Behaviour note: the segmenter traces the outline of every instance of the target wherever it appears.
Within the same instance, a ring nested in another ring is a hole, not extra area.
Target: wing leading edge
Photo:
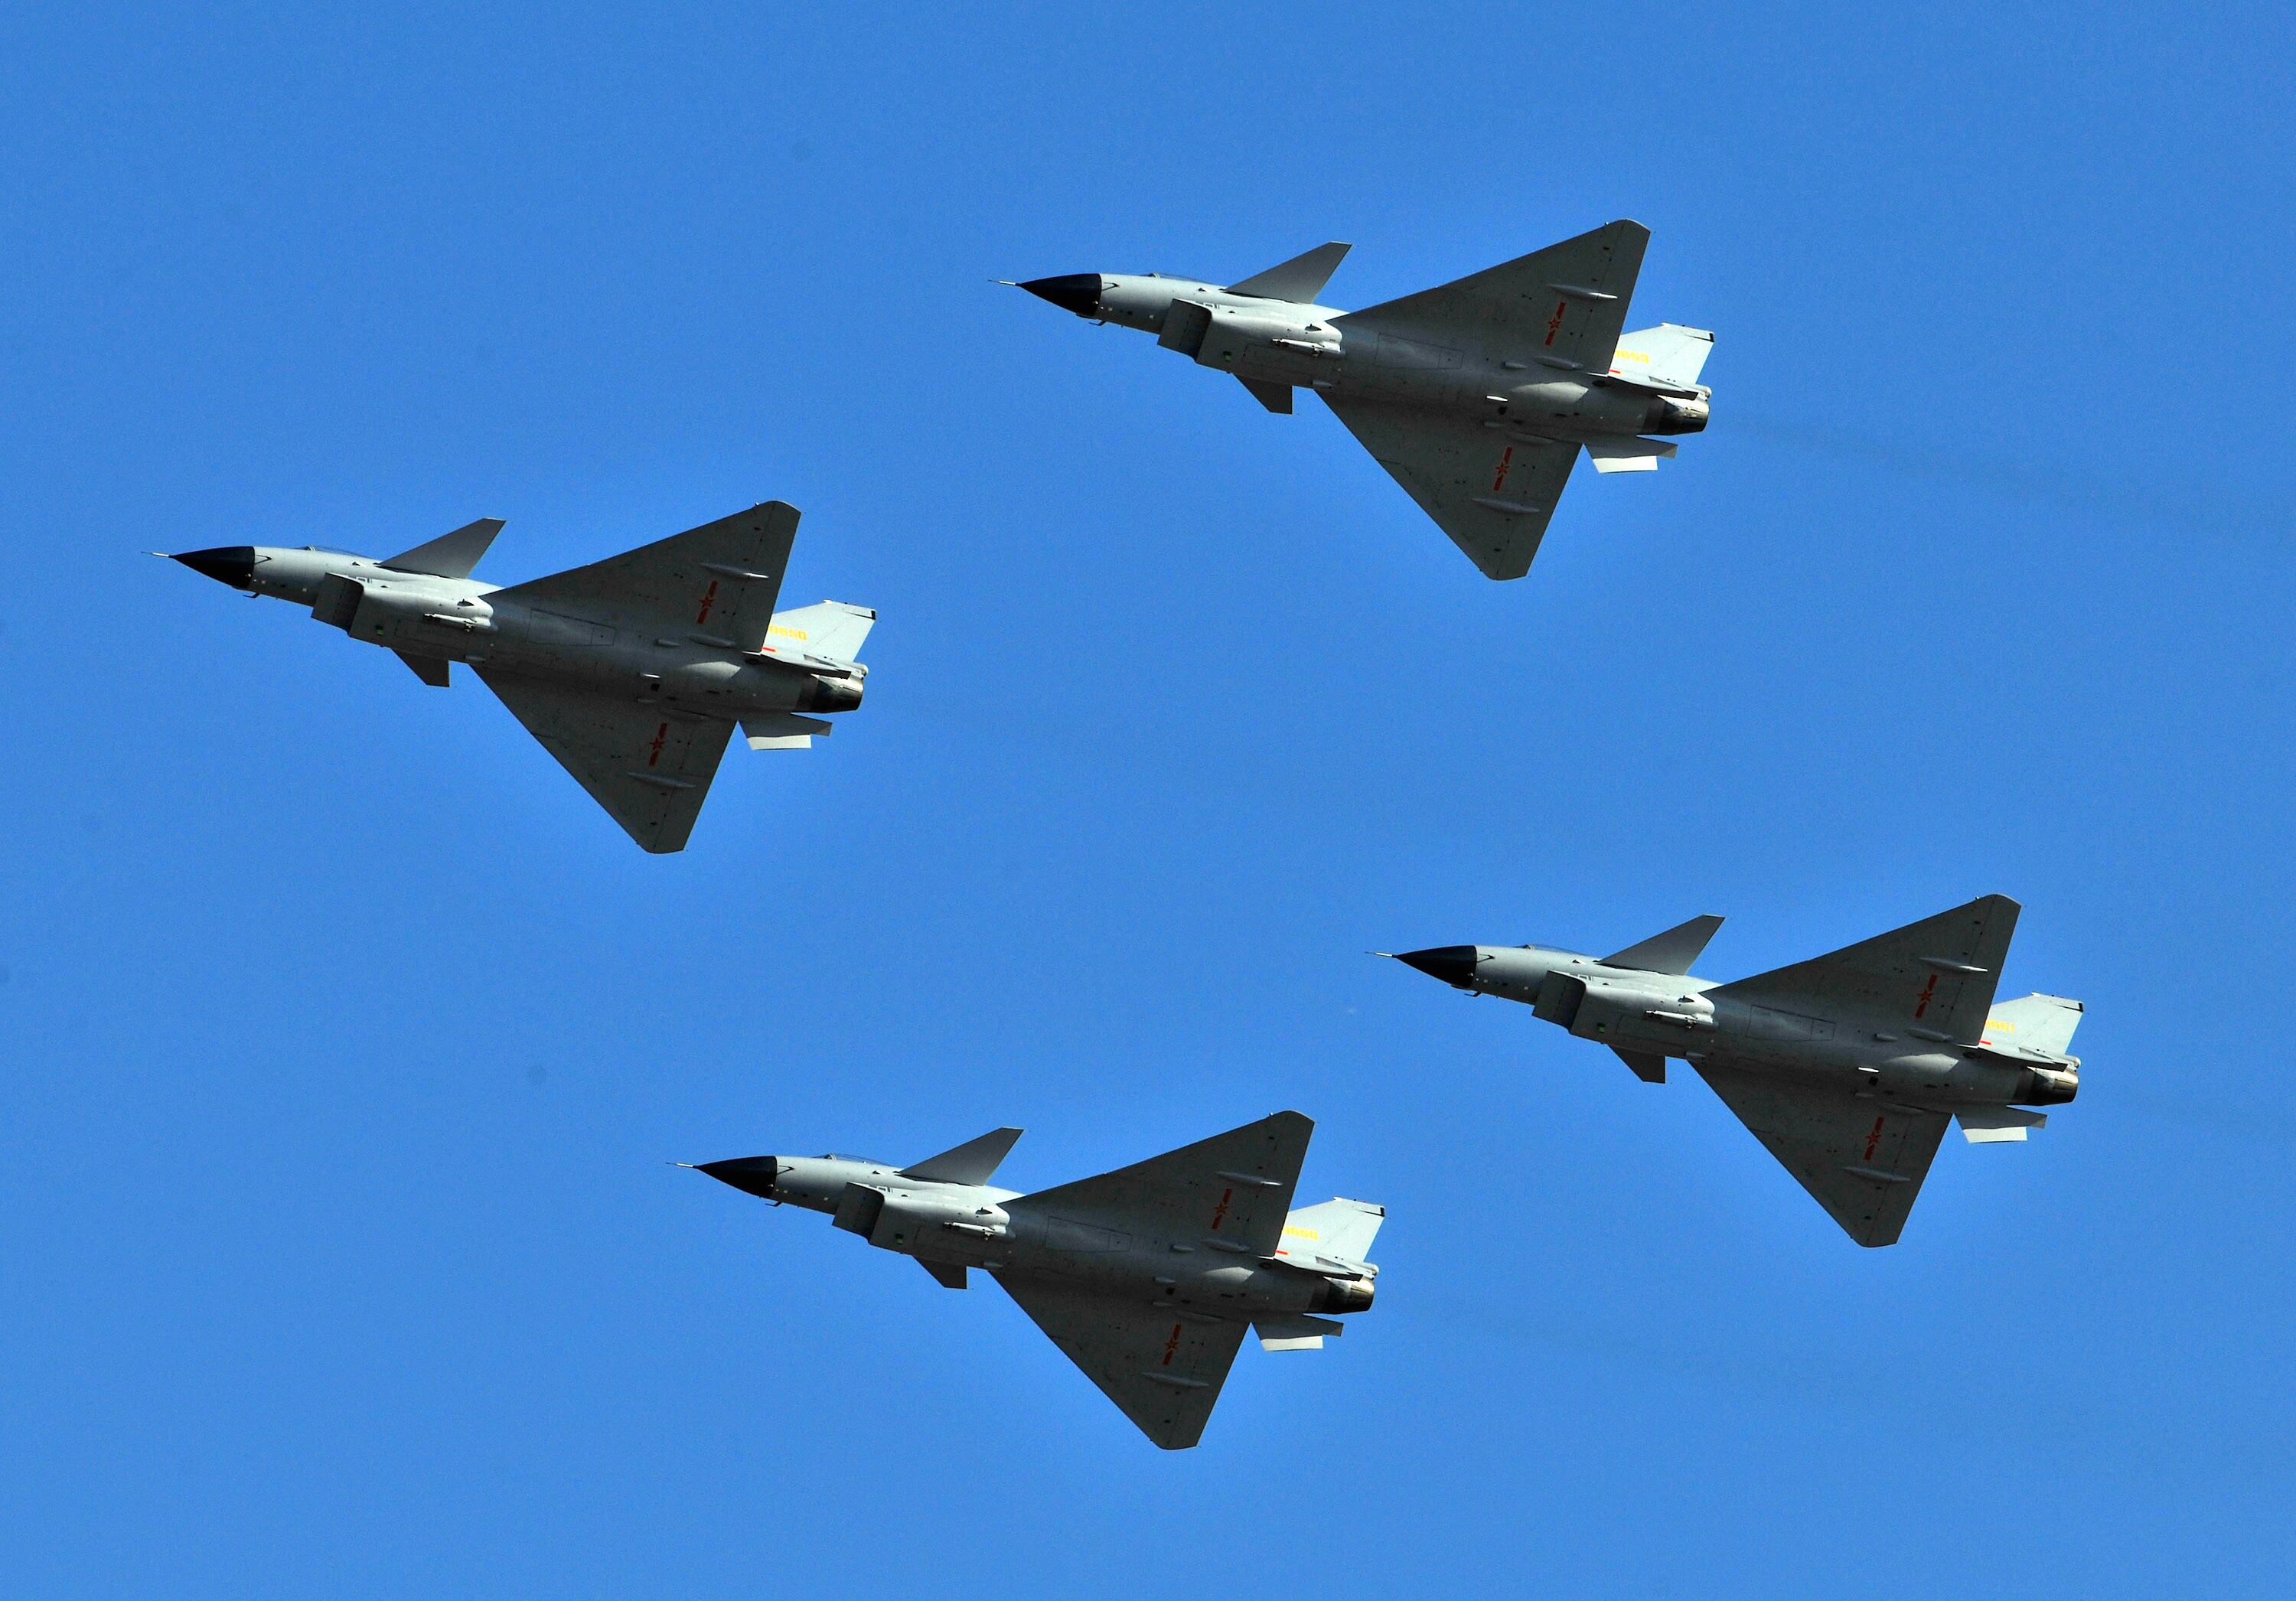
[[[1219,1239],[1258,1257],[1273,1253],[1281,1243],[1282,1232],[1314,1126],[1312,1121],[1295,1112],[1284,1112],[1130,1166],[1018,1198],[1006,1203],[1008,1210],[1088,1215],[1129,1230]]]
[[[1710,1063],[1692,1063],[1718,1096],[1855,1242],[1867,1247],[1886,1246],[1898,1240],[1949,1121],[1947,1114],[1773,1078]]]
[[[1473,421],[1375,402],[1324,396],[1325,403],[1365,448],[1486,576],[1497,581],[1520,578],[1529,571],[1580,448],[1571,440],[1509,440]]]
[[[716,774],[734,724],[558,684],[480,668],[480,677],[534,736],[644,850],[668,854],[684,849]]]
[[[773,501],[599,562],[535,579],[499,593],[547,609],[562,609],[620,626],[716,636],[743,651],[756,651],[767,637],[800,514],[786,503]]]
[[[1622,218],[1562,242],[1441,285],[1349,313],[1349,316],[1382,326],[1406,324],[1443,331],[1447,338],[1479,341],[1494,357],[1551,357],[1598,374],[1610,371],[1650,235],[1647,227]]]
[[[996,1280],[1056,1346],[1157,1445],[1169,1451],[1197,1445],[1242,1342],[1245,1324],[1117,1298],[1046,1280],[999,1274]]]
[[[1988,895],[1943,913],[1815,958],[1735,981],[1709,993],[1761,1004],[1813,1002],[1827,1015],[1848,1012],[1905,1025],[1908,1031],[1972,1045],[1981,1039],[2021,908],[2006,896]]]

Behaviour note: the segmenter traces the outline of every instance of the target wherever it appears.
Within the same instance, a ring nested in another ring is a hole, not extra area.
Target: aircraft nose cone
[[[1468,988],[1476,966],[1476,948],[1472,946],[1451,946],[1397,954],[1396,959],[1430,976],[1457,987]]]
[[[698,1170],[745,1193],[763,1198],[772,1199],[771,1190],[779,1170],[778,1159],[771,1155],[726,1160],[698,1165]]]
[[[217,547],[176,554],[171,558],[196,571],[235,588],[247,589],[251,588],[255,561],[252,546],[235,547]]]
[[[1042,278],[1021,283],[1019,286],[1050,303],[1088,319],[1097,319],[1101,315],[1099,300],[1103,281],[1098,274],[1075,274]]]

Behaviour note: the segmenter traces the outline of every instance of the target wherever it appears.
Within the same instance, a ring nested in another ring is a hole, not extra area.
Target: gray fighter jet
[[[1896,1243],[1950,1120],[1972,1143],[2021,1141],[2047,1118],[2029,1107],[2071,1102],[2078,1092],[2079,1060],[2065,1053],[2084,1011],[2081,1002],[2038,993],[1996,1005],[1996,988],[2019,913],[2019,903],[1995,894],[1827,955],[1726,985],[1686,975],[1723,919],[1702,915],[1601,960],[1549,947],[1455,946],[1404,953],[1395,958],[1472,995],[1492,994],[1533,1006],[1537,1015],[1611,1047],[1644,1082],[1663,1083],[1668,1056],[1683,1057],[1854,1240],[1869,1247]]]
[[[1030,1195],[990,1186],[988,1180],[1022,1131],[1005,1127],[906,1169],[856,1156],[761,1156],[703,1163],[698,1170],[750,1195],[832,1214],[834,1225],[915,1260],[944,1287],[965,1289],[970,1267],[986,1269],[1060,1348],[1158,1447],[1179,1450],[1197,1444],[1248,1327],[1272,1351],[1316,1349],[1344,1329],[1331,1318],[1370,1306],[1377,1268],[1363,1260],[1384,1217],[1384,1208],[1343,1198],[1289,1211],[1314,1124],[1297,1112],[1285,1112],[1126,1168]]]
[[[425,685],[448,686],[451,661],[468,663],[537,740],[648,852],[684,849],[736,722],[754,750],[804,749],[832,726],[816,716],[858,706],[866,669],[854,659],[875,620],[874,611],[830,601],[781,614],[774,612],[800,513],[777,500],[592,564],[503,588],[469,577],[504,523],[483,519],[385,561],[320,547],[218,546],[172,558],[234,587],[309,606],[315,618],[398,654]]]
[[[1601,473],[1652,470],[1677,447],[1651,436],[1694,432],[1707,426],[1710,390],[1697,382],[1714,335],[1672,323],[1621,333],[1650,232],[1638,223],[1623,220],[1439,287],[1349,313],[1316,302],[1349,245],[1334,242],[1226,287],[1158,275],[1068,274],[1018,285],[1082,317],[1156,333],[1160,344],[1234,376],[1270,412],[1291,413],[1294,388],[1311,389],[1488,578],[1509,580],[1527,572],[1582,447]]]

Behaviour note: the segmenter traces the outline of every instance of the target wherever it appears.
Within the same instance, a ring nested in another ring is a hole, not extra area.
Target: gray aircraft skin
[[[1197,1444],[1248,1328],[1271,1350],[1316,1349],[1344,1328],[1332,1318],[1370,1307],[1377,1268],[1363,1259],[1385,1215],[1382,1207],[1341,1198],[1293,1211],[1290,1207],[1314,1124],[1297,1112],[1286,1112],[1110,1173],[1026,1195],[988,1182],[1022,1131],[1004,1127],[908,1168],[853,1156],[759,1156],[701,1163],[698,1170],[751,1195],[831,1214],[834,1224],[883,1249],[914,1257],[945,1288],[965,1289],[970,1268],[986,1269],[1070,1359],[1160,1448],[1179,1450]]]
[[[1696,432],[1708,425],[1710,390],[1697,382],[1714,335],[1671,323],[1622,333],[1650,231],[1621,219],[1554,246],[1435,288],[1349,313],[1316,300],[1349,246],[1337,241],[1228,286],[1159,275],[1064,274],[1017,285],[1079,316],[1156,333],[1160,344],[1234,376],[1270,412],[1291,413],[1294,389],[1311,389],[1488,578],[1510,580],[1527,572],[1581,449],[1602,472],[1652,471],[1677,445],[1647,436]]]
[[[1610,1047],[1645,1082],[1664,1083],[1668,1057],[1685,1060],[1857,1243],[1877,1247],[1897,1242],[1949,1121],[1973,1144],[2022,1140],[2047,1119],[2029,1107],[2070,1103],[2078,1093],[2079,1060],[2065,1053],[2084,1010],[2080,1002],[2042,993],[1996,1004],[1996,987],[2021,907],[1996,894],[1814,959],[1726,984],[1688,975],[1722,918],[1703,915],[1603,959],[1550,947],[1451,946],[1398,954],[1395,958],[1472,995],[1493,995],[1533,1006],[1536,1015]]]
[[[647,852],[683,850],[736,723],[754,750],[802,749],[832,727],[818,716],[858,706],[867,669],[853,659],[876,618],[873,611],[832,601],[780,614],[774,611],[800,513],[777,500],[597,562],[504,588],[469,576],[504,523],[483,519],[394,557],[377,559],[320,547],[227,546],[183,553],[171,558],[234,588],[310,607],[313,618],[398,654],[424,684],[447,687],[453,661],[469,665],[529,731]]]

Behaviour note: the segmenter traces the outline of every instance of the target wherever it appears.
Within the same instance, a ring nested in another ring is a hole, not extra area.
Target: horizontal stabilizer
[[[1314,302],[1350,249],[1350,244],[1332,241],[1227,287],[1228,293],[1304,304]]]
[[[1344,1334],[1344,1325],[1337,1321],[1305,1314],[1271,1314],[1253,1319],[1253,1329],[1265,1349],[1272,1351],[1311,1350],[1321,1349],[1325,1337],[1337,1337]]]
[[[467,579],[504,524],[501,519],[481,519],[387,560],[380,565],[391,570],[452,579]]]
[[[1602,959],[1603,965],[1670,975],[1685,975],[1726,919],[1717,915],[1700,915]]]
[[[2046,1127],[2046,1113],[2006,1106],[1958,1108],[1955,1115],[1968,1143],[2024,1142],[2029,1129]]]
[[[1024,1131],[1017,1128],[1001,1128],[901,1170],[902,1178],[960,1185],[985,1185]]]

